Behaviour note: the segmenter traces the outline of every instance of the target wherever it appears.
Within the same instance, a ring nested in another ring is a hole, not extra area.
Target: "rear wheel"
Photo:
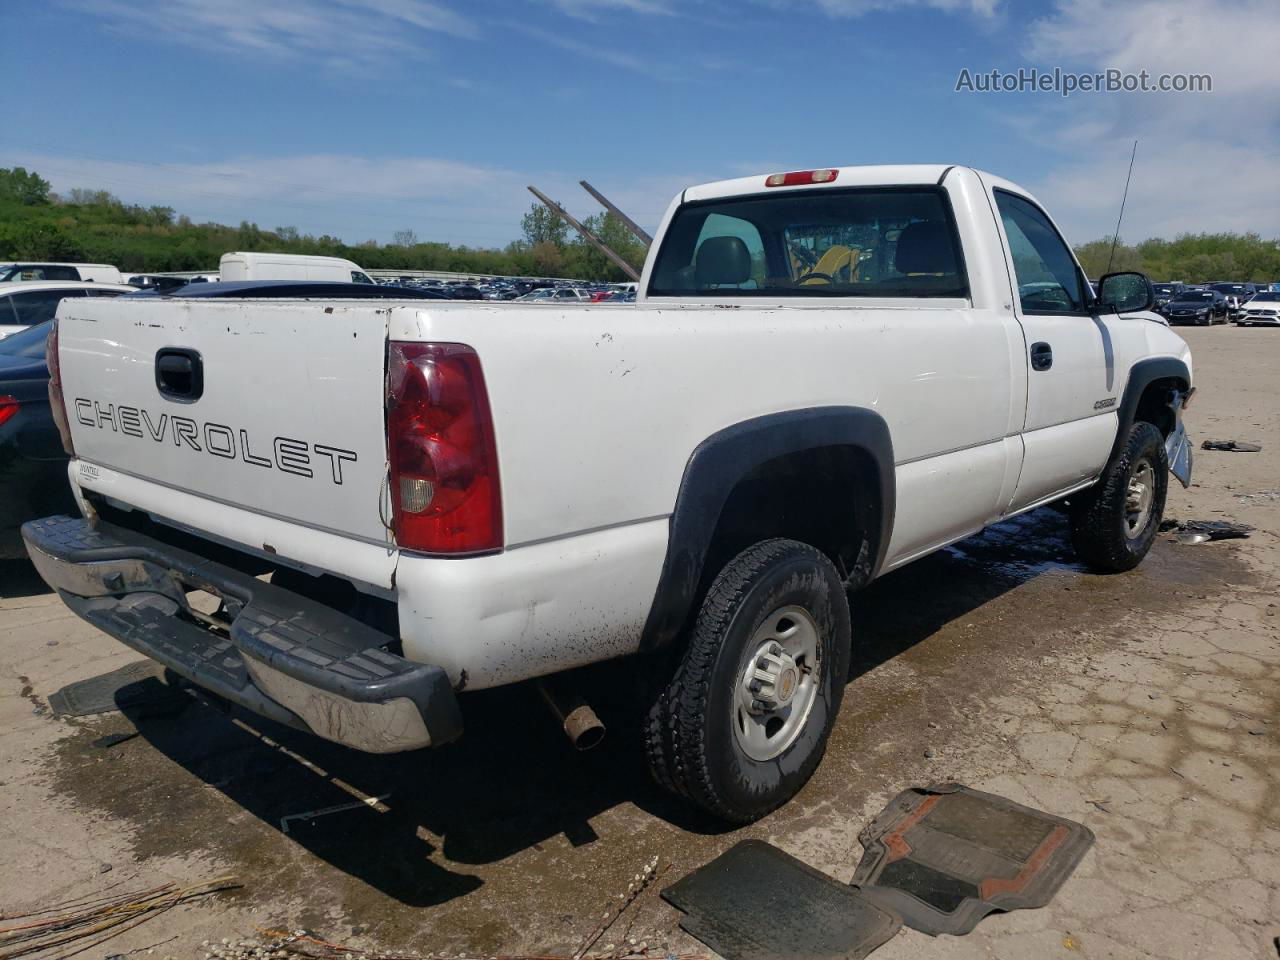
[[[1077,554],[1092,567],[1105,572],[1119,572],[1135,568],[1149,551],[1156,537],[1163,514],[1168,484],[1168,463],[1163,434],[1151,423],[1139,422],[1133,425],[1121,450],[1108,466],[1095,486],[1078,498],[1073,498],[1070,517],[1072,538]]]
[[[743,824],[759,818],[794,796],[817,768],[841,701],[849,664],[851,633],[848,605],[843,583],[831,561],[815,548],[797,541],[778,539],[759,542],[738,555],[719,573],[702,602],[688,646],[672,678],[651,709],[646,729],[647,753],[657,782],[718,817]]]

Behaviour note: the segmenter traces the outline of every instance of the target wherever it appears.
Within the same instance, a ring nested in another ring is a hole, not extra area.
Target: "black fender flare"
[[[669,539],[659,582],[641,637],[640,651],[657,650],[679,636],[695,606],[705,558],[726,500],[736,484],[758,466],[787,455],[821,447],[841,446],[854,447],[870,458],[878,478],[878,540],[868,580],[878,574],[885,557],[893,525],[896,485],[893,449],[888,424],[876,411],[860,407],[830,406],[782,412],[740,422],[715,433],[699,444],[688,460],[669,522]]]
[[[1123,445],[1134,422],[1140,400],[1147,387],[1154,381],[1166,379],[1180,380],[1184,390],[1191,387],[1191,374],[1186,364],[1180,359],[1173,357],[1154,357],[1138,361],[1132,367],[1118,410],[1118,420],[1116,436],[1108,463],[1115,459]]]

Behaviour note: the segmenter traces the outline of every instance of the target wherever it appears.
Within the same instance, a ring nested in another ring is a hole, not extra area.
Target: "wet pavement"
[[[466,697],[467,735],[443,750],[388,757],[362,756],[239,713],[229,716],[201,703],[73,720],[52,718],[46,699],[66,682],[106,672],[138,658],[67,612],[24,564],[0,563],[0,911],[6,915],[105,889],[235,873],[240,891],[178,909],[111,942],[111,953],[152,946],[158,956],[203,956],[202,940],[244,937],[259,927],[303,928],[368,947],[472,954],[571,953],[645,862],[657,854],[664,879],[640,897],[621,925],[656,951],[701,949],[677,929],[678,915],[655,891],[747,836],[768,840],[840,880],[849,880],[862,853],[856,834],[887,800],[907,786],[954,779],[1089,825],[1098,842],[1049,908],[990,917],[965,939],[902,932],[875,957],[1275,957],[1280,925],[1280,595],[1280,503],[1264,495],[1280,486],[1280,396],[1274,385],[1280,334],[1265,330],[1190,329],[1200,390],[1187,418],[1194,435],[1259,441],[1261,453],[1196,452],[1197,487],[1171,489],[1168,514],[1179,519],[1234,519],[1259,528],[1250,539],[1184,546],[1164,536],[1138,571],[1108,578],[1085,573],[1072,559],[1063,516],[1049,509],[1015,520],[887,576],[853,600],[857,653],[840,720],[819,773],[795,801],[751,828],[728,830],[691,812],[649,783],[634,743],[629,668],[615,665],[586,673],[586,694],[611,729],[603,747],[576,755],[528,688],[494,691]],[[139,736],[115,744],[103,737],[137,730]]]

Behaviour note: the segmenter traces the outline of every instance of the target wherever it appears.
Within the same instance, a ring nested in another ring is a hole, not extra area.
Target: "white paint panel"
[[[333,531],[379,545],[389,541],[378,510],[386,468],[383,385],[385,310],[370,305],[297,301],[234,301],[84,298],[64,301],[59,308],[60,355],[71,429],[77,454],[88,461],[271,516]],[[176,402],[160,394],[155,379],[156,351],[169,347],[195,349],[203,360],[204,394],[194,403]],[[176,426],[190,420],[198,434],[190,442],[177,436]],[[136,411],[125,424],[120,408]],[[232,456],[214,455],[211,446]],[[218,431],[211,444],[207,429]]]
[[[491,556],[456,561],[402,555],[396,575],[403,646],[408,658],[442,666],[454,683],[473,690],[513,682],[635,652],[656,590],[668,539],[668,520],[659,519],[528,546]]]
[[[1042,500],[1056,492],[1065,491],[1097,476],[1108,459],[1115,437],[1117,426],[1117,414],[1109,413],[1024,433],[1025,453],[1023,469],[1015,496],[1007,512],[1015,512],[1032,503]]]
[[[998,500],[1010,454],[1008,443],[1001,441],[903,465],[897,468],[897,496],[895,522],[885,565],[886,570],[901,565],[929,550],[976,532],[998,511]]]
[[[392,588],[397,553],[387,547],[353,540],[346,536],[301,525],[296,522],[270,517],[229,504],[168,487],[82,460],[71,460],[68,473],[73,486],[98,493],[158,517],[176,521],[203,534],[260,552],[274,553],[324,571],[383,588]]]

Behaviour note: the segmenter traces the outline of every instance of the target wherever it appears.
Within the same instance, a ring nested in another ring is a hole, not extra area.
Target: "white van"
[[[43,262],[11,262],[0,264],[0,282],[27,281],[56,281],[122,283],[123,279],[119,268],[106,264]]]
[[[356,264],[343,258],[320,256],[309,256],[281,253],[245,252],[231,252],[220,257],[220,276],[223,281],[278,280],[324,281],[373,284],[372,279]]]

